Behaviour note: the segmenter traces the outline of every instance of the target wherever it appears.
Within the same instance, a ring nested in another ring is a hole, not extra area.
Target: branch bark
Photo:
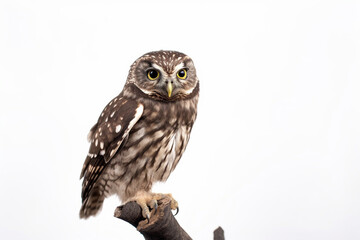
[[[165,240],[169,239],[176,240],[187,240],[192,239],[183,229],[178,223],[172,213],[170,206],[170,199],[166,198],[158,200],[158,206],[156,214],[154,208],[151,212],[150,222],[148,223],[147,219],[143,219],[141,207],[135,202],[130,202],[116,208],[114,216],[127,222],[136,227],[139,232],[143,235],[146,240]]]
[[[129,202],[124,205],[119,206],[115,209],[114,216],[127,222],[134,226],[144,237],[147,240],[190,240],[191,238],[184,230],[179,224],[173,215],[170,206],[171,200],[167,198],[163,198],[158,201],[158,207],[156,213],[153,208],[151,212],[150,222],[142,216],[142,210],[140,206],[135,202]],[[219,226],[214,232],[214,240],[224,240],[224,230]]]
[[[218,228],[214,230],[214,240],[222,240],[226,239],[224,237],[224,230],[220,227],[218,227]]]

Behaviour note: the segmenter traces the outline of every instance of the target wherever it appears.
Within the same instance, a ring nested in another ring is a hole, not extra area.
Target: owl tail
[[[79,213],[80,217],[81,218],[86,219],[91,216],[95,216],[98,212],[99,213],[102,207],[104,199],[105,199],[104,195],[99,192],[93,192],[88,198],[84,200]]]

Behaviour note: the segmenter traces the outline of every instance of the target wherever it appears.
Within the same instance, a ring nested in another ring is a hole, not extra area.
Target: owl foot
[[[168,193],[170,194],[162,194],[162,196],[164,196],[170,199],[171,201],[171,202],[170,206],[172,210],[176,210],[176,213],[174,215],[176,216],[178,214],[179,210],[178,202],[172,197],[172,194]]]
[[[170,207],[172,210],[176,210],[175,216],[177,215],[179,211],[178,202],[173,198],[172,194],[169,193],[167,194],[156,193],[157,197],[158,195],[158,199],[160,199],[166,198],[170,199]]]
[[[158,206],[158,200],[165,198],[169,198],[171,200],[171,204],[170,206],[172,210],[177,210],[176,214],[175,215],[177,214],[179,210],[177,201],[173,198],[171,194],[150,193],[150,192],[141,191],[136,194],[136,196],[131,200],[136,201],[136,202],[141,208],[143,217],[147,219],[149,224],[150,221],[151,211],[150,209],[154,209],[154,214],[156,214]]]

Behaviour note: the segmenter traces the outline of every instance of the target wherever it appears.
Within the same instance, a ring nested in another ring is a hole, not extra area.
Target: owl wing
[[[80,178],[84,177],[82,192],[82,199],[85,200],[104,168],[118,150],[128,135],[132,128],[142,115],[144,109],[143,105],[133,100],[125,99],[120,97],[116,97],[105,107],[99,118],[97,123],[92,127],[88,135],[88,139],[90,142],[90,149],[84,163]]]

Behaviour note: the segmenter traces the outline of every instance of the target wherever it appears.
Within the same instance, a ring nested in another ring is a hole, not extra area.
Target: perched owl
[[[149,208],[157,207],[157,201],[164,195],[151,192],[152,184],[158,181],[166,181],[170,174],[176,167],[187,145],[193,125],[197,115],[197,106],[199,94],[199,82],[193,62],[190,57],[182,53],[174,51],[158,51],[145,54],[132,64],[126,83],[121,93],[109,102],[102,112],[97,122],[91,129],[88,135],[88,139],[91,145],[83,166],[80,179],[84,177],[82,187],[82,206],[80,212],[80,218],[86,218],[97,214],[101,208],[105,198],[116,193],[122,202],[135,201],[141,206],[143,216],[149,219],[150,215]],[[168,194],[172,199],[171,208],[177,208],[177,202]]]

